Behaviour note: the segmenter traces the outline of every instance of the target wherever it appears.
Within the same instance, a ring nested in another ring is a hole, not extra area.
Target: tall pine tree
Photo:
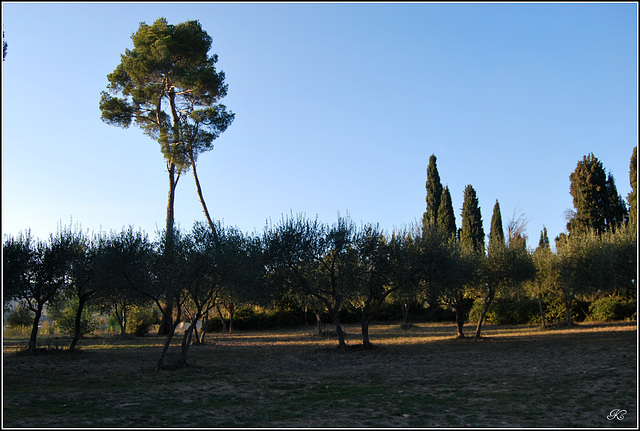
[[[484,233],[481,212],[475,190],[471,185],[466,185],[464,192],[464,198],[462,212],[462,224],[459,237],[462,246],[470,248],[478,252],[484,253]]]
[[[426,211],[423,215],[423,224],[425,227],[429,225],[435,225],[437,222],[438,212],[440,205],[443,189],[438,172],[436,164],[436,157],[433,153],[430,157],[427,172],[426,193],[427,191],[426,202]]]
[[[437,223],[438,228],[444,232],[449,238],[455,238],[456,232],[456,225],[454,212],[450,192],[448,186],[446,186],[443,191],[440,203],[438,210]]]

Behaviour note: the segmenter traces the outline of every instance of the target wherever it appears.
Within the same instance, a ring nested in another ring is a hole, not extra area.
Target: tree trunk
[[[487,312],[491,302],[487,301],[482,301],[484,302],[483,309],[477,324],[475,338],[480,338],[481,336],[481,330],[482,324]]]
[[[493,288],[489,288],[489,292],[488,296],[483,299],[483,308],[477,325],[475,337],[480,339],[481,335],[481,329],[483,321],[494,298],[495,293]]]
[[[463,328],[465,319],[465,311],[461,305],[454,306],[454,307],[456,318],[457,332],[458,338],[465,338],[465,336],[463,332]]]
[[[373,315],[370,315],[365,318],[363,318],[362,327],[362,332],[363,344],[364,348],[370,348],[373,346],[370,341],[369,334],[369,328],[370,324],[373,319]]]
[[[169,334],[167,336],[160,355],[159,359],[158,359],[156,368],[161,369],[165,368],[164,359],[165,361],[166,354],[171,344],[172,338],[179,323],[179,319],[175,319],[177,320],[171,325]]]
[[[118,309],[118,305],[116,302],[115,307],[115,314],[119,324],[121,332],[121,338],[124,338],[126,334],[126,306],[122,305],[120,312]]]
[[[573,326],[573,324],[571,316],[571,303],[572,301],[569,295],[565,295],[565,302],[566,318],[566,322],[568,326]]]
[[[173,309],[173,302],[170,298],[165,305],[158,331],[158,335],[163,336],[167,336],[171,330]]]
[[[315,318],[316,316],[316,321],[317,333],[319,337],[322,337],[323,334],[322,327],[321,312],[319,311],[314,310]]]
[[[341,325],[339,315],[339,307],[332,307],[331,312],[332,318],[334,322],[339,343],[338,348],[342,350],[342,349],[346,349],[346,344],[344,338],[344,334]]]
[[[189,156],[192,170],[196,186],[197,191],[204,213],[213,235],[214,235],[214,238],[217,238],[217,234],[216,230],[209,213],[203,196],[200,184],[197,174],[196,169],[196,165],[192,146],[190,146],[189,151]]]
[[[223,316],[219,306],[217,303],[216,306],[220,320],[221,320],[222,330],[222,332],[228,332],[227,325],[227,323]]]
[[[202,318],[202,322],[200,330],[200,334],[198,342],[200,344],[204,344],[204,341],[207,329],[209,312],[207,310]]]
[[[538,299],[540,310],[542,325],[543,328],[546,328],[545,316],[544,311],[544,305],[542,299],[542,294],[538,294]]]
[[[183,337],[181,345],[181,351],[179,365],[181,367],[187,366],[187,353],[192,341],[193,332],[196,328],[197,318],[192,320],[193,321],[185,331]]]
[[[79,298],[78,308],[76,312],[75,321],[75,333],[73,338],[69,347],[70,351],[74,351],[82,335],[82,330],[81,326],[82,322],[82,314],[86,300],[85,298]]]
[[[165,258],[167,262],[170,262],[172,255],[174,220],[174,213],[175,191],[179,179],[179,175],[175,176],[176,165],[172,162],[168,162],[167,171],[168,171],[170,187],[169,188],[167,209],[166,218],[165,247]],[[162,319],[158,331],[158,335],[169,335],[172,326],[173,304],[173,299],[171,295],[167,295],[168,299],[165,305],[165,309],[162,314]]]
[[[404,302],[402,308],[402,317],[403,321],[402,322],[402,326],[403,328],[407,328],[408,326],[408,322],[409,308],[408,303]]]
[[[42,313],[43,305],[38,304],[37,309],[34,316],[33,325],[28,346],[28,351],[35,354],[37,343],[37,338],[39,323]]]
[[[231,335],[233,328],[233,320],[235,312],[235,307],[233,304],[228,307],[227,306],[229,317],[229,322],[228,331]]]

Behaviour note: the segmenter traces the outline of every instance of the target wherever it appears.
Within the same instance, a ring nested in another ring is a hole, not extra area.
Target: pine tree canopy
[[[213,40],[201,27],[198,21],[189,21],[172,26],[163,18],[159,18],[150,26],[143,22],[132,36],[134,46],[133,50],[126,49],[120,63],[108,77],[107,91],[101,93],[100,107],[103,122],[125,128],[130,126],[132,122],[153,139],[159,142],[164,156],[168,163],[181,167],[189,167],[189,152],[195,155],[212,148],[212,141],[231,124],[234,117],[219,101],[227,94],[224,72],[215,70],[217,55],[207,55]]]

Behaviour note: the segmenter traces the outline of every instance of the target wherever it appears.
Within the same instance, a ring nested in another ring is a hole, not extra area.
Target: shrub
[[[566,321],[566,307],[563,298],[557,296],[553,296],[545,304],[545,317],[548,323],[551,324]],[[588,313],[589,302],[576,299],[572,300],[571,314],[572,322],[580,322],[584,321]]]
[[[34,313],[26,307],[22,306],[19,306],[12,310],[7,317],[7,326],[11,328],[15,328],[26,327],[33,325]]]
[[[628,301],[621,298],[611,297],[604,297],[596,300],[590,304],[589,309],[588,319],[592,321],[600,321],[605,322],[610,321],[632,319],[636,311],[636,301]]]
[[[70,306],[64,309],[61,316],[56,323],[61,333],[69,335],[75,335],[75,322],[77,310],[76,306]],[[97,318],[90,313],[85,307],[81,316],[80,329],[81,335],[86,335],[91,333],[98,329],[99,326]]]
[[[143,337],[149,333],[154,323],[154,317],[152,311],[145,307],[134,307],[131,313],[129,322],[130,326],[133,330],[134,335],[137,337]]]
[[[498,298],[493,301],[485,317],[485,322],[493,324],[525,324],[533,322],[539,315],[539,308],[538,301],[534,299],[519,300],[503,298]],[[469,320],[475,322],[479,321],[483,306],[482,300],[476,299],[469,314]]]
[[[433,305],[425,308],[423,308],[422,312],[418,312],[418,317],[425,321],[430,322],[436,322],[455,321],[456,317],[455,312],[451,309],[445,309],[437,305]]]

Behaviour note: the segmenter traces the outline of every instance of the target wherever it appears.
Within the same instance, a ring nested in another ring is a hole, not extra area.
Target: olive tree
[[[67,286],[70,261],[71,237],[60,230],[55,235],[51,234],[48,241],[33,238],[29,230],[26,234],[21,233],[16,237],[8,237],[3,244],[3,286],[5,298],[17,299],[24,304],[34,313],[33,324],[27,349],[32,353],[36,352],[39,323],[46,305],[56,298]]]
[[[355,235],[355,227],[349,218],[338,217],[338,222],[331,226],[320,223],[317,218],[313,222],[301,216],[284,218],[279,225],[265,231],[265,245],[269,264],[272,269],[283,273],[281,279],[287,280],[292,289],[297,289],[303,294],[315,298],[327,308],[335,326],[340,348],[346,348],[339,312],[345,303],[353,294],[357,258],[353,250]]]

